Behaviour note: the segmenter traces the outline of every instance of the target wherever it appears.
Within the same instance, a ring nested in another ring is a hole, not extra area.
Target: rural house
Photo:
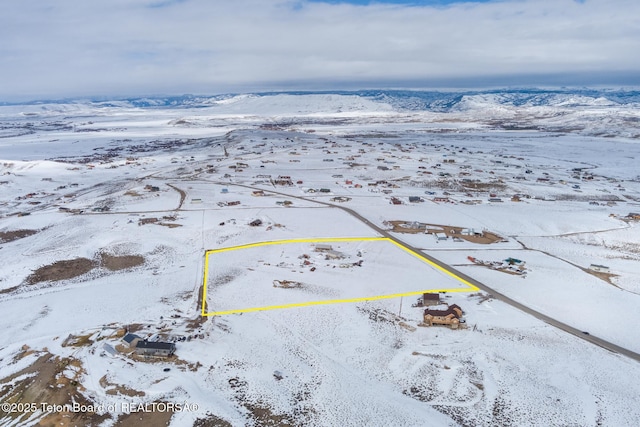
[[[126,343],[130,348],[135,348],[137,343],[142,340],[141,337],[131,333],[128,333],[123,336],[122,341]]]
[[[136,354],[141,355],[147,356],[162,357],[168,357],[174,354],[176,347],[174,343],[164,342],[151,342],[146,340],[142,340],[137,342],[135,349]]]

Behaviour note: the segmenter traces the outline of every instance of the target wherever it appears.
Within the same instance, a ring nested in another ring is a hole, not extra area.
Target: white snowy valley
[[[539,102],[514,102],[518,95],[489,93],[464,96],[451,109],[410,108],[411,98],[334,94],[281,94],[229,96],[181,103],[144,101],[40,103],[0,107],[0,426],[27,426],[635,426],[640,425],[640,112],[637,103],[620,103],[585,94],[534,95]]]

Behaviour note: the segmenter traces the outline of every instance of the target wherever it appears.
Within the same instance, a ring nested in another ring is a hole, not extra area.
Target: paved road
[[[255,190],[260,190],[290,198],[294,198],[323,205],[334,208],[340,209],[361,221],[381,235],[390,239],[420,254],[432,262],[466,280],[482,290],[490,294],[496,299],[508,304],[547,323],[548,324],[573,335],[581,339],[613,352],[623,355],[640,362],[640,354],[579,330],[542,313],[532,309],[522,303],[518,302],[454,268],[451,266],[427,254],[421,250],[399,239],[370,221],[352,209],[322,201],[314,200],[277,191],[241,184],[221,183],[218,184],[239,186]]]

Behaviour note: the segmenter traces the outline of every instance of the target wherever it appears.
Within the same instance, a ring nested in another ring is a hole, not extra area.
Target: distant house
[[[128,333],[123,336],[122,341],[127,344],[130,348],[135,348],[137,343],[142,340],[141,337],[131,333]]]
[[[337,251],[331,250],[323,252],[325,253],[325,259],[329,260],[332,259],[341,259],[345,257],[342,253]]]
[[[176,347],[174,343],[164,342],[151,342],[146,340],[142,340],[137,342],[135,349],[136,354],[141,355],[147,356],[164,357],[169,357],[175,353]]]
[[[445,241],[449,238],[448,237],[445,233],[434,233],[434,235],[436,239],[436,241]]]
[[[226,188],[222,188],[221,193],[225,194],[229,192],[230,191]]]
[[[328,244],[324,244],[318,243],[319,244],[315,244],[315,251],[318,252],[332,251],[333,250],[332,246]]]
[[[490,202],[502,202],[504,201],[500,198],[494,197],[492,197],[487,200]]]
[[[290,176],[288,176],[280,175],[274,182],[275,185],[289,186],[293,185],[293,182]]]
[[[395,197],[392,197],[390,200],[391,204],[396,205],[401,205],[402,203],[403,202],[399,199]]]
[[[249,225],[254,227],[263,225],[262,224],[262,221],[259,219],[255,219],[249,223]]]
[[[420,197],[418,196],[409,196],[409,202],[413,203],[417,203],[425,201]]]
[[[195,198],[191,200],[191,203],[194,204],[198,204],[202,203],[202,200],[199,198]]]
[[[377,168],[378,170],[387,171],[390,169],[386,166],[379,165],[378,167],[377,165]]]
[[[597,272],[608,273],[610,272],[610,268],[608,266],[593,264],[592,263],[588,269]]]
[[[640,213],[629,213],[627,216],[627,218],[635,220],[640,220]]]
[[[321,188],[319,191],[319,192],[324,193],[329,193],[332,191],[329,189],[325,188]]]
[[[262,190],[256,190],[252,192],[252,196],[260,197],[265,195],[264,191]]]
[[[351,200],[351,198],[343,196],[336,196],[338,197],[334,197],[329,201],[336,202],[347,202]]]
[[[436,197],[432,200],[435,202],[449,202],[449,198],[447,197]]]

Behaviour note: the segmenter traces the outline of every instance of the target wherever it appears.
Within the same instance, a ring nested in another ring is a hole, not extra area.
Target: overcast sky
[[[9,0],[0,2],[0,101],[87,96],[128,96],[189,93],[206,94],[251,91],[325,89],[401,88],[562,85],[640,85],[640,0],[514,0],[459,2],[448,0],[381,1],[239,0]]]

